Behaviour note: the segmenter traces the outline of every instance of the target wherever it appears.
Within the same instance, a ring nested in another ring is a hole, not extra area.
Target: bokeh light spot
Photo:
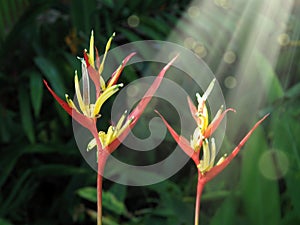
[[[269,150],[262,154],[262,155],[259,160],[259,168],[262,175],[267,178],[272,180],[276,180],[283,177],[288,171],[289,165],[289,161],[287,156],[283,151],[277,150]]]
[[[188,48],[189,49],[193,49],[193,48],[196,44],[196,40],[195,42],[194,38],[190,37],[186,37],[188,38],[185,38],[184,43],[184,47]]]
[[[196,43],[196,45],[193,50],[194,50],[194,51],[199,57],[203,58],[207,55],[207,51],[205,47],[206,46],[202,46],[204,45],[198,43],[197,45]]]
[[[128,17],[127,22],[130,27],[137,27],[139,25],[140,21],[139,17],[135,15],[132,15]]]
[[[283,33],[279,35],[277,39],[278,43],[282,46],[285,46],[289,44],[290,40],[290,38],[288,34],[284,33]]]
[[[236,78],[232,76],[229,76],[225,78],[224,83],[225,87],[231,89],[235,87],[236,87],[237,83],[237,82]]]
[[[231,64],[235,62],[236,58],[236,54],[232,51],[228,51],[224,54],[223,59],[226,63]]]
[[[229,9],[230,8],[230,4],[229,0],[214,0],[215,5],[216,5],[225,9]]]
[[[189,7],[187,11],[189,16],[192,18],[193,18],[197,17],[200,13],[200,9],[199,8],[195,6],[190,6],[192,7]]]

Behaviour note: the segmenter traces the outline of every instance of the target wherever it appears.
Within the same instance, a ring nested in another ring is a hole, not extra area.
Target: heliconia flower
[[[97,49],[94,46],[94,35],[92,30],[90,41],[89,54],[86,49],[84,52],[84,59],[80,59],[81,61],[82,79],[82,91],[81,93],[77,71],[75,71],[74,81],[75,85],[75,93],[78,104],[78,106],[71,100],[67,94],[65,95],[66,101],[63,100],[55,94],[53,90],[49,87],[48,83],[44,80],[45,85],[53,96],[64,109],[67,113],[71,115],[75,120],[83,126],[89,129],[93,133],[94,137],[96,132],[95,125],[96,119],[101,116],[100,113],[101,108],[105,101],[119,90],[119,88],[123,86],[123,84],[116,84],[117,81],[126,64],[131,58],[135,53],[132,53],[125,58],[121,64],[117,69],[112,75],[109,81],[105,85],[105,83],[101,74],[102,74],[107,53],[110,47],[112,39],[115,34],[111,36],[107,43],[102,61],[100,63],[100,60]],[[90,103],[90,84],[89,77],[93,82],[96,89],[96,99],[95,103]],[[94,51],[97,53],[95,57]]]
[[[236,111],[230,108],[223,111],[223,105],[216,114],[213,120],[209,123],[208,111],[205,103],[214,86],[215,80],[214,79],[202,96],[196,94],[198,103],[198,107],[195,106],[190,98],[188,98],[188,104],[192,115],[197,125],[189,141],[184,137],[178,134],[170,125],[159,112],[156,111],[161,118],[174,139],[187,155],[191,157],[195,164],[198,170],[198,175],[197,190],[195,208],[195,215],[194,224],[199,225],[199,219],[201,195],[205,184],[216,176],[227,167],[232,160],[239,152],[242,147],[246,142],[254,131],[266,118],[268,114],[258,121],[240,142],[227,158],[227,153],[221,157],[215,165],[216,155],[216,146],[214,138],[210,138],[213,133],[217,128],[228,111]],[[201,160],[200,157],[200,149],[202,148]]]
[[[176,132],[159,112],[156,111],[161,118],[171,134],[180,147],[182,148],[187,155],[191,157],[198,169],[202,178],[202,181],[209,181],[224,169],[237,154],[248,139],[252,133],[257,127],[268,115],[264,116],[261,120],[259,120],[229,156],[225,155],[215,164],[216,152],[216,147],[214,138],[210,138],[221,122],[227,112],[231,111],[235,112],[235,110],[231,108],[227,109],[223,111],[223,105],[219,110],[213,120],[209,123],[208,111],[205,103],[207,99],[213,88],[215,82],[215,78],[201,97],[198,93],[196,95],[198,103],[198,107],[195,106],[190,98],[188,98],[188,104],[192,115],[197,125],[193,133],[190,138],[190,141]],[[200,151],[201,147],[202,149],[201,160],[200,157]]]
[[[177,58],[178,56],[177,54],[160,72],[151,85],[141,100],[127,117],[127,111],[123,114],[115,126],[111,125],[106,133],[103,130],[98,133],[99,138],[93,138],[89,143],[87,147],[87,151],[88,151],[99,145],[109,153],[112,153],[120,144],[125,138],[132,128],[133,128],[145,109],[154,94],[158,88],[166,72]]]

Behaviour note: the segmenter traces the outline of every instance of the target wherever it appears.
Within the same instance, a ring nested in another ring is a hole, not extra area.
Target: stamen
[[[116,132],[118,132],[122,126],[127,114],[127,110],[126,110],[121,117],[118,122],[116,126]]]
[[[210,163],[210,152],[209,148],[208,141],[206,138],[205,141],[203,143],[203,157],[202,155],[203,161],[203,166],[205,170],[206,170]]]
[[[97,144],[96,143],[96,139],[94,138],[88,143],[87,150],[88,152],[94,148]]]
[[[219,160],[216,165],[219,165],[226,159],[227,155],[228,154],[224,154]]]
[[[211,154],[209,168],[210,170],[214,165],[214,163],[216,155],[216,148],[215,139],[213,138],[211,138]]]
[[[123,133],[125,129],[129,126],[134,119],[134,116],[133,116],[129,119],[127,119],[127,120],[120,130],[117,132],[117,136],[116,137]]]
[[[114,132],[113,126],[110,126],[108,129],[105,140],[105,146],[107,146],[111,143],[113,134]]]

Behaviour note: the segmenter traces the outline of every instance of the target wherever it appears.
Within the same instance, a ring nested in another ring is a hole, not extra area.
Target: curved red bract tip
[[[206,183],[207,182],[214,178],[216,176],[227,167],[235,156],[236,156],[247,141],[255,130],[269,115],[270,114],[266,114],[263,118],[258,121],[244,137],[240,142],[238,145],[232,152],[223,162],[218,165],[215,166],[204,175],[206,176],[203,176],[203,180],[204,178]]]
[[[89,129],[90,131],[93,127],[93,119],[87,117],[79,113],[68,105],[66,102],[56,95],[56,93],[51,89],[46,80],[43,79],[43,81],[45,85],[49,91],[55,99],[67,113],[79,123],[83,126]]]

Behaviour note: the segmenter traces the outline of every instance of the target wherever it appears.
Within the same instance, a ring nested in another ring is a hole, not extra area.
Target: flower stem
[[[109,153],[105,150],[107,149],[102,149],[102,147],[101,142],[99,138],[96,123],[96,119],[94,122],[94,129],[90,129],[92,130],[92,133],[96,141],[97,145],[97,225],[102,225],[102,192],[103,176],[106,163]]]
[[[104,170],[106,163],[107,159],[109,155],[105,150],[98,150],[98,164],[97,183],[97,225],[102,225],[102,192],[103,176]]]
[[[195,207],[195,216],[194,225],[199,225],[200,208],[201,197],[202,193],[205,183],[202,178],[202,175],[200,171],[198,171],[198,175],[197,190],[196,200]]]

